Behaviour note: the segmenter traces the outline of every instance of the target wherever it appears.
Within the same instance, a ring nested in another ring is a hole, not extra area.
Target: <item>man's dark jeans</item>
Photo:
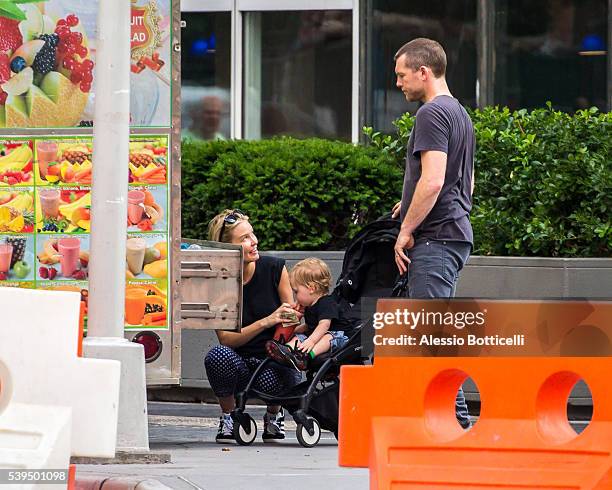
[[[417,239],[415,245],[406,252],[411,261],[408,267],[408,288],[405,295],[411,299],[450,298],[454,296],[460,271],[467,262],[471,251],[471,244],[464,242],[443,241],[424,239]],[[456,400],[456,416],[462,428],[469,428],[471,424],[463,391],[460,387]]]

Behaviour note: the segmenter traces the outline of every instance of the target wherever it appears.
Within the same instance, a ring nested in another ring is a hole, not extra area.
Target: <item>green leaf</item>
[[[0,0],[0,16],[19,21],[26,20],[26,16],[24,12],[12,2],[7,0]]]

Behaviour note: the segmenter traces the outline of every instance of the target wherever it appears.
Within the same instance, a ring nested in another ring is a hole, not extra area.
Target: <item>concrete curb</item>
[[[150,452],[124,452],[118,451],[114,458],[72,457],[70,462],[77,465],[108,464],[163,464],[172,462],[170,453]]]
[[[169,487],[155,480],[149,479],[142,479],[131,477],[116,477],[94,476],[85,476],[77,477],[75,483],[75,490],[171,490]]]

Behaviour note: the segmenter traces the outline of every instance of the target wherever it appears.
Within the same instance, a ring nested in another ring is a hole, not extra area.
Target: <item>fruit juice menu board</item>
[[[0,118],[0,128],[51,128],[88,127],[92,125],[96,82],[95,74],[98,0],[47,0],[39,2],[29,0],[20,2],[0,1]],[[131,10],[131,83],[130,120],[133,127],[170,127],[171,75],[171,13],[170,0],[133,0]]]
[[[80,292],[83,303],[87,307],[91,224],[91,190],[93,162],[93,141],[91,136],[60,136],[0,140],[0,286],[75,291]],[[129,169],[126,249],[126,329],[168,329],[168,243],[169,235],[168,136],[149,136],[133,135],[130,139]]]

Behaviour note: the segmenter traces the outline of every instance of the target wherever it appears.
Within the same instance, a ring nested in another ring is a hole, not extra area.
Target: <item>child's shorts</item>
[[[337,350],[345,346],[348,341],[348,336],[344,335],[344,331],[329,331],[325,334],[331,336],[330,345],[331,343],[331,350]],[[308,335],[302,334],[296,334],[295,337],[297,337],[300,342],[304,342],[308,337]]]

